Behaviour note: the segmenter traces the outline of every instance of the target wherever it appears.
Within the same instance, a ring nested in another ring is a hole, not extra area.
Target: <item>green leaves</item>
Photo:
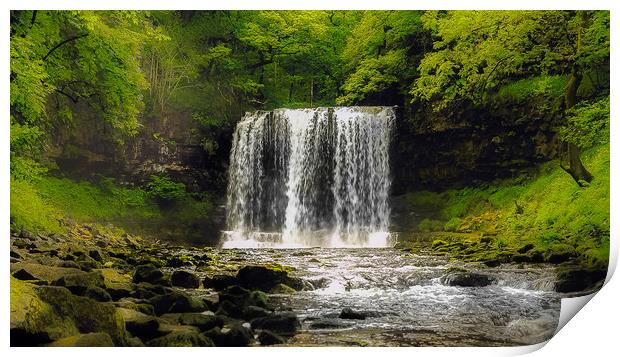
[[[608,96],[597,101],[587,102],[582,103],[572,108],[567,114],[567,119],[568,123],[560,129],[560,135],[564,141],[576,144],[579,148],[586,149],[601,144],[609,143],[610,137],[610,100]]]

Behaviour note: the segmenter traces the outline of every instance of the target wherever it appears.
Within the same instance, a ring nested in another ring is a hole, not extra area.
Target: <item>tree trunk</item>
[[[592,174],[585,168],[581,160],[579,147],[573,143],[567,143],[568,168],[562,164],[562,157],[560,157],[560,165],[575,181],[579,186],[584,186],[583,182],[591,182],[593,178]],[[567,85],[565,96],[565,111],[575,106],[577,90],[582,79],[582,75],[575,66],[573,69],[571,76]]]

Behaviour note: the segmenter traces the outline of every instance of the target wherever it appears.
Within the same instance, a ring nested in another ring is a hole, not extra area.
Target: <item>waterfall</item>
[[[294,247],[320,246],[325,247],[380,247],[388,245],[390,172],[390,141],[395,114],[393,107],[339,107],[308,109],[280,109],[247,113],[237,125],[231,150],[227,196],[227,229],[224,233],[223,247],[248,247],[271,246]]]

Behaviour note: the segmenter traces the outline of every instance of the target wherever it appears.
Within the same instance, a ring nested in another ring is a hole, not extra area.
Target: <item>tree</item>
[[[609,56],[609,13],[588,11],[429,11],[423,17],[424,26],[432,31],[435,37],[434,51],[426,54],[419,67],[420,76],[415,81],[410,93],[416,98],[434,102],[436,109],[440,110],[463,99],[478,105],[484,104],[489,95],[502,86],[516,79],[546,74],[558,73],[568,75],[569,79],[564,92],[564,110],[568,110],[578,102],[577,92],[585,71],[607,61]],[[579,185],[591,181],[592,176],[581,163],[578,146],[568,143],[567,153],[569,166],[564,168]]]

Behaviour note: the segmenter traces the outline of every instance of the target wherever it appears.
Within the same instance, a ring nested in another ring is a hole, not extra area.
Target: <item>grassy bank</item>
[[[582,161],[595,177],[588,187],[581,188],[559,166],[557,161],[549,162],[541,166],[538,173],[532,177],[525,176],[510,180],[506,180],[479,187],[470,187],[438,193],[425,191],[406,194],[406,201],[411,210],[430,212],[417,226],[418,233],[434,236],[433,250],[440,253],[447,252],[463,259],[476,260],[491,260],[508,257],[518,261],[545,261],[560,262],[573,257],[586,266],[606,266],[608,261],[610,232],[610,166],[609,145],[602,145],[583,152]]]
[[[182,185],[165,180],[145,188],[134,187],[130,188],[117,186],[112,179],[103,179],[95,184],[86,181],[78,182],[69,179],[46,176],[42,176],[29,180],[11,179],[11,197],[10,201],[11,227],[14,231],[24,229],[32,232],[51,233],[65,233],[71,226],[71,222],[89,223],[103,225],[111,223],[135,234],[154,235],[160,238],[183,236],[190,234],[200,235],[204,225],[212,211],[212,204],[207,196],[187,193]]]

